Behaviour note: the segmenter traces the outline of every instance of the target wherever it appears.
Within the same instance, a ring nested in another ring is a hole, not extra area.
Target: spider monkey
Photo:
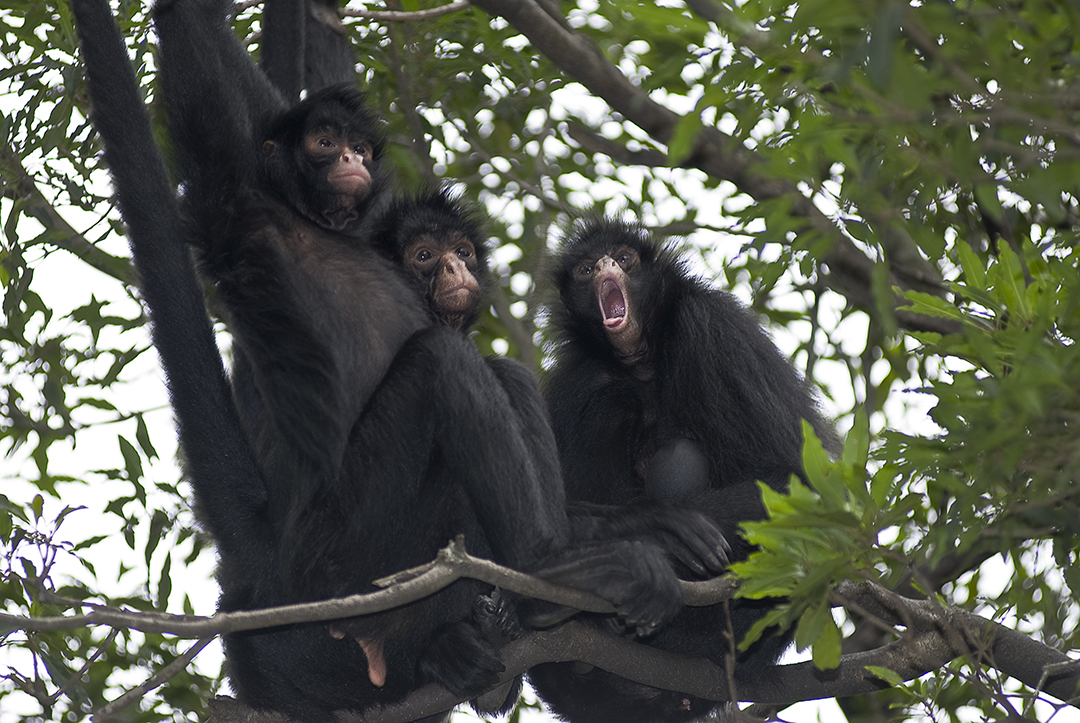
[[[162,50],[161,74],[184,191],[178,207],[118,30],[104,0],[74,0],[96,126],[103,139],[167,378],[200,520],[218,544],[222,610],[251,609],[370,590],[372,579],[426,561],[450,538],[464,531],[473,553],[591,590],[613,601],[629,624],[651,628],[673,615],[679,603],[663,570],[643,561],[633,540],[571,549],[560,479],[532,458],[507,392],[460,333],[428,323],[427,311],[399,269],[381,257],[364,234],[368,219],[386,198],[381,136],[360,95],[348,87],[329,88],[290,108],[258,72],[226,27],[223,2],[162,2],[154,10]],[[462,580],[429,599],[375,616],[226,635],[227,667],[240,700],[305,721],[327,721],[337,709],[361,711],[399,700],[426,681],[437,682],[466,698],[496,683],[503,664],[489,636],[469,618],[481,585]],[[185,243],[194,245],[204,274],[213,281],[233,335],[233,364],[226,378]],[[431,490],[422,484],[434,475],[447,484]]]
[[[703,511],[727,539],[731,561],[745,559],[752,547],[739,533],[739,523],[765,517],[757,481],[785,490],[791,475],[802,476],[802,420],[808,420],[831,452],[838,451],[835,433],[819,412],[811,390],[768,338],[752,314],[731,296],[691,276],[672,249],[664,247],[640,227],[612,220],[596,219],[581,223],[562,245],[555,261],[554,285],[560,296],[552,311],[558,342],[546,391],[569,500],[594,503],[649,505],[672,504]],[[528,676],[542,699],[562,718],[573,723],[633,723],[687,721],[704,716],[717,704],[635,683],[596,669],[586,671],[569,664],[546,664],[533,669]],[[737,643],[768,608],[770,602],[738,599],[725,606],[684,609],[671,623],[646,639],[647,644],[686,655],[704,656],[725,667],[733,648],[725,633],[731,627]],[[748,679],[766,674],[791,640],[789,635],[767,636],[736,657],[734,676]]]

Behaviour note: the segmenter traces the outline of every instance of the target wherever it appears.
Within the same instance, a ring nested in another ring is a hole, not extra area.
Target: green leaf
[[[967,243],[961,241],[956,244],[957,250],[966,283],[976,289],[983,291],[987,290],[986,279],[986,273],[984,265],[982,261],[974,251]]]
[[[168,521],[168,518],[164,512],[160,510],[155,510],[150,523],[147,543],[144,552],[144,558],[147,565],[149,565],[153,554],[161,540]]]
[[[909,290],[904,293],[904,298],[912,303],[897,310],[910,311],[928,316],[953,319],[966,322],[966,318],[956,306],[937,296],[921,292]]]
[[[43,512],[44,500],[41,494],[37,494],[30,503],[30,507],[34,514],[34,520],[37,521],[41,519]]]
[[[821,670],[834,669],[840,665],[841,651],[841,633],[830,613],[821,633],[813,644],[812,659],[815,666]]]
[[[143,414],[136,415],[137,423],[136,440],[148,459],[152,460],[158,458],[158,454],[151,441]]]
[[[677,123],[672,138],[668,146],[668,157],[673,165],[678,165],[687,159],[691,155],[697,136],[703,125],[701,119],[697,113],[687,113]]]
[[[159,578],[158,585],[158,592],[156,604],[158,608],[163,610],[167,608],[168,604],[168,600],[172,591],[171,568],[171,551],[166,556]]]
[[[1019,258],[1007,244],[1001,244],[999,248],[999,255],[998,262],[992,267],[991,279],[994,284],[994,289],[1003,300],[1012,317],[1011,321],[1015,323],[1024,324],[1032,318],[1032,309],[1027,305],[1023,272]]]
[[[831,461],[821,442],[817,437],[808,421],[802,420],[804,440],[802,456],[804,468],[809,482],[820,495],[834,507],[843,507],[846,501],[846,490],[840,475],[833,473]]]
[[[122,456],[123,456],[128,479],[134,482],[138,482],[142,477],[143,473],[143,469],[140,456],[134,446],[124,436],[119,436],[118,439]]]
[[[801,651],[814,644],[821,636],[824,631],[827,620],[831,621],[831,609],[827,601],[821,601],[813,607],[805,611],[800,618],[796,628],[794,641],[797,649]]]
[[[756,621],[747,632],[738,646],[739,650],[743,651],[747,649],[755,642],[762,637],[766,630],[775,626],[786,627],[785,621],[786,615],[783,609],[779,606],[772,609],[764,616]]]
[[[888,683],[892,686],[897,687],[904,683],[903,679],[895,672],[887,668],[879,666],[865,666],[865,670],[876,677]]]
[[[865,469],[869,455],[870,437],[869,421],[864,407],[860,406],[854,414],[852,427],[844,444],[842,455],[842,461],[848,467],[854,469]]]

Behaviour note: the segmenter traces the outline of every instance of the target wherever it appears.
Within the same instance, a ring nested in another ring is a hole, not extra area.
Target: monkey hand
[[[433,642],[419,663],[421,677],[426,681],[440,684],[456,696],[465,699],[475,697],[496,685],[505,669],[497,648],[477,626],[467,622],[459,622],[445,629]]]
[[[532,573],[541,579],[590,592],[610,602],[626,627],[640,635],[649,635],[671,620],[681,610],[683,602],[680,584],[663,550],[648,541],[622,539],[597,542],[565,550]],[[575,609],[525,598],[519,606],[518,613],[528,626],[542,628],[558,624],[575,613]]]
[[[671,557],[684,565],[698,578],[708,578],[721,574],[727,569],[730,559],[731,547],[721,530],[714,521],[699,511],[663,505],[652,509],[647,522],[647,538],[657,544]]]
[[[699,578],[707,578],[723,573],[729,563],[730,545],[717,524],[699,511],[675,507],[663,502],[651,501],[637,505],[619,506],[574,502],[568,503],[568,514],[574,540],[635,539],[654,543]]]
[[[648,636],[673,619],[683,606],[682,590],[673,569],[661,548],[647,542],[635,541],[626,543],[626,562],[631,577],[626,581],[624,594],[620,598],[614,588],[608,591],[608,595],[600,594],[612,600],[619,616],[628,629],[640,636]]]
[[[474,601],[472,616],[473,622],[485,637],[494,644],[500,647],[507,642],[518,639],[524,635],[525,631],[519,619],[517,607],[518,597],[495,588],[489,594],[481,595]]]

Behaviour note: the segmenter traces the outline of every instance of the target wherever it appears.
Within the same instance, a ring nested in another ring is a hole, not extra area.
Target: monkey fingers
[[[489,594],[481,595],[474,601],[472,616],[473,622],[488,640],[501,647],[504,643],[521,638],[525,633],[518,614],[517,605],[518,597],[495,587]]]
[[[699,511],[679,508],[660,508],[655,510],[654,526],[655,540],[662,548],[698,576],[704,578],[721,574],[727,569],[730,559],[731,546],[715,522]]]
[[[653,543],[636,540],[619,540],[571,549],[561,554],[561,561],[533,572],[542,579],[591,592],[612,603],[623,622],[640,635],[650,634],[674,618],[683,605],[681,587],[663,551]],[[570,610],[538,601],[524,602],[519,612],[528,626],[543,627],[558,623],[570,616]]]
[[[569,502],[567,508],[573,540],[598,540],[636,539],[654,543],[700,578],[715,576],[726,570],[730,560],[730,545],[718,525],[712,519],[698,511],[675,507],[663,502],[655,501],[647,504],[628,506],[604,505],[582,502]]]

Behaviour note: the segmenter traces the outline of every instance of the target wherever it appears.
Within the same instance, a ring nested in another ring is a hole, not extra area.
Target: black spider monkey
[[[480,212],[446,187],[395,199],[374,236],[385,253],[404,268],[422,297],[435,322],[465,333],[476,323],[491,282],[483,231],[484,221]],[[567,504],[573,541],[609,539],[638,539],[654,545],[701,577],[720,573],[726,567],[725,540],[714,524],[702,513],[654,502],[646,506],[597,505],[578,501]],[[485,360],[501,382],[524,425],[533,458],[540,464],[556,462],[558,455],[545,405],[529,372],[515,361],[491,356]],[[690,477],[701,472],[687,439],[668,452],[662,469],[658,463],[655,477],[666,485],[688,485]]]
[[[461,336],[426,324],[416,297],[364,240],[365,221],[379,202],[380,138],[359,94],[339,86],[315,93],[294,108],[261,119],[252,114],[272,102],[245,103],[252,93],[265,97],[262,80],[220,19],[191,4],[159,4],[155,19],[162,49],[161,76],[204,266],[227,309],[234,337],[233,394],[268,489],[268,515],[278,540],[286,598],[313,599],[372,589],[370,580],[428,559],[447,537],[464,531],[474,553],[606,596],[632,626],[651,627],[673,616],[679,601],[672,573],[640,553],[640,544],[622,542],[567,552],[568,532],[558,468],[529,454],[521,423],[502,385]],[[318,696],[318,706],[356,709],[397,699],[425,680],[435,680],[459,695],[471,695],[493,684],[501,665],[490,644],[475,627],[455,622],[467,617],[480,586],[464,582],[408,609],[332,624],[329,634],[363,652],[370,688]],[[285,672],[297,672],[273,636],[241,636],[228,646],[232,676],[243,698],[287,712],[298,692],[281,689]]]
[[[819,413],[812,391],[768,338],[750,312],[729,295],[691,276],[673,250],[663,247],[640,227],[606,219],[582,223],[564,243],[555,263],[555,285],[562,301],[552,306],[558,344],[546,391],[569,499],[595,503],[652,505],[659,500],[704,511],[720,528],[730,545],[730,560],[743,560],[752,548],[739,534],[739,523],[765,517],[757,481],[785,490],[792,474],[802,476],[802,419],[809,420],[830,451],[836,452],[836,434]],[[691,720],[709,713],[715,703],[634,683],[597,669],[585,672],[571,664],[546,664],[528,673],[540,697],[561,717],[573,723],[624,723]],[[683,609],[673,622],[646,640],[647,644],[684,654],[705,656],[724,667],[733,648],[725,633],[731,627],[737,643],[768,607],[768,602],[738,599],[725,606]],[[789,635],[765,637],[735,659],[735,677],[747,680],[767,673],[791,640]]]
[[[184,230],[118,33],[104,0],[74,0],[97,127],[104,140],[167,375],[201,519],[218,544],[222,610],[247,609],[370,589],[371,579],[426,560],[452,535],[465,531],[475,552],[609,597],[631,625],[653,627],[678,609],[671,582],[637,558],[638,544],[623,542],[570,552],[560,479],[543,475],[523,445],[521,425],[504,390],[460,334],[427,324],[423,307],[397,269],[381,261],[362,238],[363,218],[379,200],[379,139],[357,93],[332,87],[287,111],[222,23],[223,4],[162,3],[157,8],[163,76],[184,184]],[[230,677],[242,701],[304,720],[325,720],[338,709],[362,710],[398,700],[425,681],[436,681],[464,698],[495,683],[503,666],[485,630],[466,621],[480,586],[464,581],[427,600],[379,616],[232,635],[225,640]],[[227,310],[235,339],[231,394],[183,240],[194,242]],[[420,487],[433,473],[444,486]]]

